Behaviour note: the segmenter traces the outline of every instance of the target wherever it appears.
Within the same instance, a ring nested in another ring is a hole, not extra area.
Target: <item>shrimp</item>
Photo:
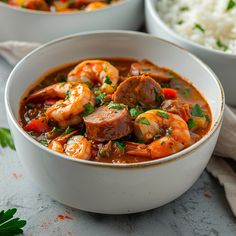
[[[138,139],[142,140],[146,143],[153,141],[149,144],[140,144],[129,142],[127,142],[127,146],[126,150],[127,154],[132,155],[149,157],[154,159],[159,158],[173,154],[181,150],[190,145],[191,141],[189,130],[187,124],[180,116],[161,110],[156,109],[154,110],[150,110],[146,112],[141,114],[135,119],[134,130],[135,134]]]
[[[95,106],[95,97],[93,93],[86,84],[75,82],[68,82],[64,83],[57,83],[36,92],[30,95],[27,100],[29,101],[32,100],[52,98],[59,97],[65,100],[60,100],[46,110],[45,114],[47,120],[51,120],[56,122],[60,127],[66,127],[70,125],[76,125],[82,121],[81,114],[84,110],[85,112],[86,105]]]
[[[90,11],[102,8],[107,6],[109,4],[102,2],[98,1],[96,2],[90,3],[85,9],[85,11]]]
[[[116,86],[118,82],[119,76],[119,71],[112,65],[109,62],[101,60],[86,60],[77,65],[69,74],[68,77],[68,81],[74,82],[73,81],[89,83],[93,86],[96,85],[100,86],[100,89],[104,92],[108,94],[112,94],[114,91],[114,86]]]
[[[60,153],[79,159],[88,160],[91,158],[91,144],[84,136],[78,135],[72,136],[78,131],[74,131],[68,134],[63,134],[59,136],[50,142],[48,147],[53,150]]]

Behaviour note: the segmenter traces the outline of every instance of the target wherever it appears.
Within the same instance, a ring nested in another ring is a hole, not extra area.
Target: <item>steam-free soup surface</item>
[[[20,123],[25,131],[37,141],[55,151],[75,158],[101,162],[126,163],[133,163],[162,158],[178,152],[190,146],[202,138],[210,129],[212,117],[209,106],[201,94],[192,84],[170,69],[158,66],[147,60],[140,60],[112,58],[114,59],[92,59],[81,61],[72,65],[62,66],[49,73],[41,78],[22,101],[20,111]]]

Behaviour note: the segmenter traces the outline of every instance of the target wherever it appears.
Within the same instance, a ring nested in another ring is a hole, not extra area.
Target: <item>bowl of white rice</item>
[[[216,73],[222,82],[226,95],[226,102],[232,105],[236,105],[236,0],[146,0],[145,4],[145,8],[147,29],[149,33],[153,34],[177,44],[185,48],[195,54],[210,66]]]

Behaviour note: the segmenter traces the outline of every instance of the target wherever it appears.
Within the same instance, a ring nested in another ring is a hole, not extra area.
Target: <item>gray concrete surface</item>
[[[212,236],[231,236],[236,235],[236,221],[231,212],[224,196],[223,188],[205,171],[190,190],[176,200],[162,207],[147,212],[130,215],[114,216],[88,213],[78,210],[72,209],[53,200],[46,193],[42,192],[31,182],[31,178],[25,174],[16,152],[7,149],[3,149],[0,154],[0,210],[15,207],[18,209],[18,216],[27,220],[27,224],[24,229],[24,235],[35,236],[89,236],[93,235],[100,236],[115,236],[126,235],[137,236],[141,235],[188,236],[201,236],[205,235]],[[8,127],[3,103],[5,83],[12,67],[0,58],[0,127]]]

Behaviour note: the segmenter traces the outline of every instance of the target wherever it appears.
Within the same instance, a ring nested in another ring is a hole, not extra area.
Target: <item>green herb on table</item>
[[[142,117],[137,120],[136,121],[136,122],[147,125],[150,125],[150,122],[146,119],[148,118]]]
[[[192,28],[194,29],[198,29],[200,31],[204,33],[205,31],[205,30],[199,23],[195,23],[194,27]]]
[[[185,22],[182,20],[178,20],[176,23],[179,25],[183,24]]]
[[[94,106],[90,103],[88,103],[84,105],[84,107],[85,111],[81,113],[82,118],[83,117],[88,115],[94,112]]]
[[[236,6],[236,2],[233,0],[229,0],[227,6],[226,11],[228,11],[235,7]]]
[[[227,51],[228,50],[228,46],[225,44],[219,39],[217,39],[216,44],[218,47],[224,51]]]
[[[112,108],[115,109],[120,110],[124,108],[125,108],[125,106],[118,103],[116,103],[112,101],[108,104],[108,108]]]
[[[3,210],[0,213],[0,235],[3,236],[12,236],[17,235],[23,233],[23,232],[22,228],[26,225],[26,221],[19,218],[13,218],[13,217],[17,211],[17,209],[15,208],[11,208],[13,209]]]
[[[10,130],[6,128],[0,128],[0,144],[3,148],[8,147],[13,150],[15,150],[15,147],[12,136],[11,135]]]

